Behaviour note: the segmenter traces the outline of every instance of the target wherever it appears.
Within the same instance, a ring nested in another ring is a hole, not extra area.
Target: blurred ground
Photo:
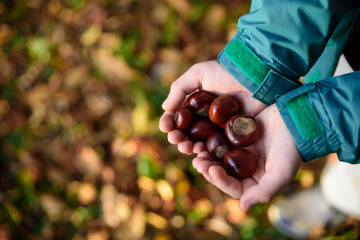
[[[61,0],[15,0],[0,2],[0,239],[89,239],[93,240],[126,239],[286,239],[271,228],[265,216],[267,205],[256,206],[248,217],[239,209],[237,201],[226,196],[207,183],[191,166],[191,157],[179,154],[176,148],[168,143],[165,135],[158,131],[158,120],[162,113],[161,104],[167,95],[170,84],[189,67],[196,62],[214,59],[235,32],[238,17],[249,11],[249,1],[179,0]],[[301,170],[298,176],[283,194],[294,189],[310,187],[317,181],[323,162],[319,161]],[[328,238],[338,236],[342,239],[352,239],[359,234],[359,222],[349,218],[341,227],[323,235]]]

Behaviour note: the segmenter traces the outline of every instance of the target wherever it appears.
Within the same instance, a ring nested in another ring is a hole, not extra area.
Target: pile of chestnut
[[[243,179],[251,176],[257,167],[257,159],[253,154],[244,148],[255,142],[259,134],[259,128],[255,120],[252,116],[246,115],[240,113],[240,107],[238,102],[234,97],[227,95],[218,96],[210,92],[202,90],[198,90],[191,94],[188,99],[185,106],[179,107],[176,111],[174,117],[174,123],[176,128],[183,131],[191,141],[202,141],[206,143],[207,149],[210,155],[216,159],[221,163],[228,175],[232,176],[238,179]]]

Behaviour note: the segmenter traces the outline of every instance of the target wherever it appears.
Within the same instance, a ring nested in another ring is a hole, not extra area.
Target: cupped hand
[[[232,177],[227,175],[225,171],[217,162],[212,159],[206,151],[199,153],[193,161],[193,166],[211,183],[232,197],[240,200],[240,207],[246,212],[256,204],[268,202],[286,185],[293,180],[302,163],[302,159],[292,138],[275,105],[273,104],[264,110],[255,117],[260,126],[261,134],[257,142],[247,148],[250,151],[256,155],[258,159],[258,166],[253,176],[242,180],[238,180]]]
[[[174,124],[173,121],[175,112],[178,107],[185,104],[187,97],[193,92],[198,89],[200,89],[212,92],[218,95],[223,95],[225,94],[233,96],[239,101],[242,112],[248,114],[255,116],[264,109],[266,105],[253,98],[251,93],[245,88],[235,79],[216,61],[209,61],[196,64],[175,81],[172,83],[169,94],[162,106],[165,111],[160,120],[159,125],[161,131],[168,134],[168,141],[173,144],[177,144],[180,152],[187,154],[199,153],[206,150],[205,144],[201,142],[195,142],[188,140],[182,132],[174,128]]]

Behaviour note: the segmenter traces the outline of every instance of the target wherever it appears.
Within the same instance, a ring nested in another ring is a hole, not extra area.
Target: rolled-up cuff
[[[340,150],[340,143],[335,131],[332,131],[329,127],[329,123],[326,122],[324,117],[319,118],[319,113],[326,114],[326,111],[323,104],[321,104],[321,99],[311,99],[316,101],[316,111],[313,107],[313,104],[308,97],[308,93],[312,92],[312,96],[316,95],[316,84],[308,84],[284,95],[277,100],[276,105],[288,129],[291,134],[298,149],[303,158],[304,161],[309,161],[319,157],[321,157],[333,152],[336,152]]]
[[[291,80],[270,68],[250,49],[238,38],[234,36],[234,39],[229,42],[225,48],[219,55],[218,60],[223,67],[241,84],[251,92],[253,93],[253,97],[265,104],[270,105],[275,102],[277,97],[282,95],[302,85],[299,82]]]

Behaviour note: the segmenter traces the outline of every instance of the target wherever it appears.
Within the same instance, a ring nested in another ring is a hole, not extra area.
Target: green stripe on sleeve
[[[227,56],[235,65],[238,68],[252,81],[257,85],[260,86],[270,69],[255,53],[251,50],[239,39],[234,39],[233,41],[229,42],[226,46],[224,51]]]
[[[319,118],[314,110],[311,105],[309,100],[306,95],[302,95],[290,100],[285,104],[295,125],[299,132],[302,139],[306,141],[318,136],[321,135],[324,130]]]

